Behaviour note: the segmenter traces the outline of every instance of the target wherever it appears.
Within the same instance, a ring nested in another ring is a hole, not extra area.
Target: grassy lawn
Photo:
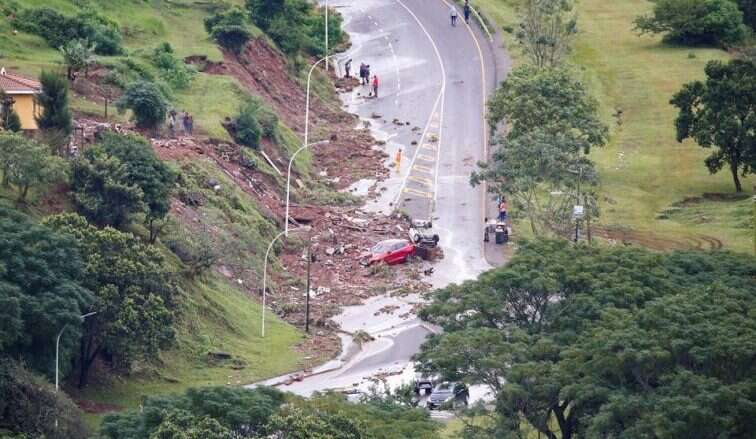
[[[601,223],[610,228],[631,229],[646,235],[663,237],[671,242],[699,242],[701,237],[712,237],[726,248],[741,251],[752,251],[753,243],[748,221],[743,218],[750,205],[748,200],[717,200],[706,198],[694,203],[682,202],[689,198],[700,198],[706,193],[733,193],[734,187],[727,171],[711,176],[702,162],[709,153],[688,140],[681,144],[675,141],[674,121],[677,111],[668,103],[672,96],[686,82],[703,78],[704,64],[713,59],[727,60],[728,54],[724,51],[707,48],[675,47],[661,43],[661,37],[639,37],[633,30],[633,18],[650,10],[651,2],[627,0],[579,0],[578,7],[580,31],[571,60],[579,69],[594,94],[601,103],[602,116],[612,129],[611,143],[603,149],[596,149],[592,154],[600,171],[604,196]],[[478,0],[478,4],[487,16],[495,18],[500,26],[514,26],[518,20],[515,13],[516,0]],[[749,192],[755,179],[743,179],[743,186]],[[665,212],[671,209],[675,212],[671,216]]]
[[[73,397],[95,402],[134,408],[146,397],[160,394],[184,392],[187,388],[217,385],[242,385],[297,369],[303,357],[291,349],[304,338],[299,331],[279,319],[272,313],[266,314],[266,338],[260,337],[261,307],[224,281],[216,278],[211,278],[203,282],[190,285],[185,297],[182,323],[177,329],[177,347],[161,354],[162,366],[137,367],[128,379],[117,377],[100,381],[96,380],[81,393],[72,390]],[[233,355],[234,360],[221,363],[208,360],[207,352],[225,352]],[[88,415],[88,421],[95,429],[103,415]]]

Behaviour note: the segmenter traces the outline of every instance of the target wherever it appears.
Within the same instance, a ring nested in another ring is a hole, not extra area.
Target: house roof
[[[41,88],[40,82],[21,76],[17,74],[8,72],[5,68],[0,68],[0,88],[8,94],[35,94],[39,92]]]

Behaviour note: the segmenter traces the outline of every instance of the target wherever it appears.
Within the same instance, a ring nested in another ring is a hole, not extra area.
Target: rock
[[[207,357],[210,359],[217,360],[229,360],[233,358],[232,354],[226,352],[220,351],[212,351],[207,353]]]
[[[332,247],[327,247],[325,251],[326,255],[331,256],[335,254],[336,252],[336,250]]]

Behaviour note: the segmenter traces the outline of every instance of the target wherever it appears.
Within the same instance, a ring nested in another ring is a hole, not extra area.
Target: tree
[[[10,96],[6,94],[4,90],[0,90],[0,125],[4,130],[14,132],[20,132],[22,129],[20,118],[14,108],[15,100]]]
[[[25,203],[29,189],[34,186],[49,184],[61,180],[65,175],[66,162],[58,156],[50,154],[49,147],[33,140],[13,135],[9,139],[8,135],[0,135],[0,151],[6,146],[13,149],[9,151],[9,156],[4,158],[2,162],[9,163],[4,171],[4,178],[6,182],[16,185],[19,193],[18,202]]]
[[[635,21],[635,28],[640,34],[653,33],[665,33],[665,40],[685,44],[734,44],[743,40],[746,35],[746,28],[743,22],[743,15],[734,0],[655,0],[653,15],[646,15],[638,17]]]
[[[76,245],[70,237],[59,234],[47,227],[36,225],[27,216],[0,206],[0,310],[0,351],[4,356],[20,358],[33,370],[50,376],[54,374],[55,342],[57,334],[65,325],[69,329],[61,341],[61,370],[64,375],[68,371],[75,341],[81,332],[80,315],[91,310],[93,300],[92,293],[82,286],[83,263]]]
[[[547,67],[555,67],[561,64],[564,57],[569,51],[571,41],[577,33],[577,20],[573,10],[572,0],[527,0],[524,5],[520,24],[516,36],[524,51],[534,65],[540,68]]]
[[[755,261],[736,254],[683,252],[659,254],[632,248],[608,249],[573,245],[563,240],[524,242],[508,266],[481,274],[478,280],[450,286],[433,293],[430,305],[421,310],[421,318],[441,326],[445,332],[430,338],[417,357],[424,369],[437,371],[447,378],[488,385],[496,396],[497,437],[521,437],[525,422],[549,438],[628,438],[749,437],[754,433],[752,396],[746,394],[756,383],[748,351],[752,352],[756,326],[748,318],[756,309]],[[716,414],[714,409],[726,394],[732,398]]]
[[[743,19],[744,23],[752,29],[756,31],[756,0],[737,0],[738,5],[743,15]]]
[[[309,413],[299,408],[286,408],[273,416],[267,428],[271,434],[289,439],[366,439],[370,438],[364,425],[360,422],[338,413],[317,412]]]
[[[169,414],[162,422],[154,433],[150,437],[150,439],[233,439],[234,437],[231,431],[224,427],[217,420],[207,417],[198,419],[189,413],[177,411]]]
[[[95,62],[94,53],[94,46],[90,46],[89,42],[85,40],[70,40],[59,49],[63,57],[64,62],[67,68],[67,76],[70,81],[75,80],[79,72],[83,70],[86,76],[90,65]]]
[[[158,88],[154,83],[146,81],[138,81],[128,86],[126,90],[116,104],[119,112],[123,113],[129,108],[132,112],[138,128],[153,129],[159,126],[165,119],[168,106],[166,99]]]
[[[4,396],[0,401],[0,430],[14,432],[25,436],[20,437],[58,439],[85,439],[89,437],[88,430],[83,420],[82,412],[71,399],[61,392],[56,392],[52,385],[45,379],[32,373],[21,365],[5,357],[0,362],[0,394]]]
[[[510,129],[507,134],[497,139],[498,146],[492,163],[481,164],[478,172],[473,173],[471,181],[474,185],[487,181],[490,192],[498,194],[508,194],[513,197],[514,207],[523,209],[529,218],[532,230],[537,234],[566,227],[570,219],[572,200],[577,204],[586,204],[586,196],[596,192],[597,175],[592,163],[586,156],[591,148],[604,145],[608,137],[608,129],[599,119],[597,102],[588,95],[582,83],[574,79],[565,68],[540,69],[529,64],[514,70],[489,102],[489,124],[496,126],[505,119]],[[549,194],[562,192],[570,196],[555,199]],[[578,184],[582,187],[578,199]]]
[[[41,92],[36,98],[38,103],[42,108],[42,114],[36,119],[39,128],[43,130],[57,131],[66,136],[70,135],[72,128],[72,117],[68,105],[68,85],[65,79],[61,76],[55,73],[48,71],[43,71],[40,76]]]
[[[671,103],[680,110],[676,120],[677,140],[680,142],[687,138],[692,138],[703,148],[718,148],[704,162],[712,175],[728,164],[737,192],[743,192],[739,174],[744,176],[756,171],[756,91],[756,65],[750,62],[734,60],[727,63],[712,61],[708,63],[705,70],[707,78],[705,82],[695,81],[687,84],[672,98]]]
[[[176,178],[175,173],[163,162],[156,156],[149,141],[140,136],[128,135],[120,135],[113,133],[106,133],[100,143],[106,154],[119,160],[124,168],[124,181],[128,186],[140,188],[141,194],[141,200],[144,207],[145,221],[150,231],[150,242],[154,243],[158,233],[156,222],[164,220],[170,210],[170,200]]]
[[[70,181],[73,201],[78,211],[88,219],[98,226],[112,226],[117,228],[121,227],[128,222],[133,214],[144,211],[143,192],[134,182],[130,181],[126,166],[116,157],[109,155],[100,145],[88,149],[73,161]]]
[[[102,424],[101,432],[107,439],[141,439],[152,436],[162,428],[167,432],[171,426],[178,424],[193,425],[204,423],[207,418],[213,420],[225,429],[252,437],[256,434],[261,433],[271,417],[284,401],[284,394],[272,388],[260,387],[253,389],[218,387],[189,389],[185,394],[146,398],[143,410],[120,413],[106,416]]]
[[[238,55],[243,49],[252,35],[247,26],[247,17],[244,11],[238,7],[234,7],[224,11],[220,12],[204,19],[205,29],[218,44]]]
[[[133,361],[140,358],[153,359],[160,350],[172,342],[174,335],[172,323],[174,318],[176,286],[171,274],[165,269],[163,257],[156,248],[143,244],[137,237],[111,228],[99,229],[88,224],[84,218],[75,214],[61,214],[46,219],[45,224],[58,232],[75,237],[76,246],[85,259],[84,286],[94,293],[96,314],[85,321],[85,331],[81,340],[79,364],[79,388],[86,385],[91,365],[101,353],[107,353],[116,368],[128,369]]]

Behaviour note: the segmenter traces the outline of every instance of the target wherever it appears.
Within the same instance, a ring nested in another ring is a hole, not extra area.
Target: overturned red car
[[[360,264],[367,266],[378,263],[385,263],[388,265],[394,265],[404,263],[411,257],[415,256],[417,248],[415,244],[406,239],[390,239],[379,242],[371,248],[369,252],[365,253],[360,256]]]

